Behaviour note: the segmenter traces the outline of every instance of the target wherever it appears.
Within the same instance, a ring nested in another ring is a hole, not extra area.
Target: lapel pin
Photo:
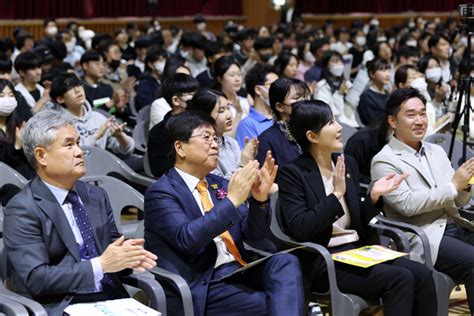
[[[348,174],[346,174],[346,176],[349,180],[351,177],[351,176],[348,172]]]

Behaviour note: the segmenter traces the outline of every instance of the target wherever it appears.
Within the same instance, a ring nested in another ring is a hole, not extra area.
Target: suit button
[[[203,285],[207,285],[208,281],[207,283],[207,280],[203,280],[202,283]]]

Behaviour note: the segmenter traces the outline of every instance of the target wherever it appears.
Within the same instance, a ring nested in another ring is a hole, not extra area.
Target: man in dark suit
[[[269,231],[270,217],[268,203],[268,194],[276,174],[277,168],[269,152],[262,168],[258,170],[258,161],[253,161],[237,170],[229,182],[222,178],[208,174],[216,168],[218,157],[218,140],[215,133],[215,123],[212,118],[204,114],[187,111],[171,118],[167,123],[166,129],[174,166],[149,188],[145,196],[145,230],[146,248],[155,253],[160,253],[159,266],[180,274],[187,282],[191,289],[195,314],[200,316],[205,315],[302,315],[304,302],[300,265],[294,256],[286,253],[277,254],[250,268],[245,268],[251,255],[243,248],[243,239],[256,240],[263,239]],[[243,271],[227,277],[241,267]],[[244,204],[250,194],[248,207]]]
[[[287,0],[285,5],[281,8],[281,14],[280,23],[285,24],[291,24],[295,23],[303,21],[302,20],[302,18],[300,10],[295,6],[295,0]]]
[[[125,241],[119,234],[107,196],[103,189],[78,181],[85,173],[83,153],[79,145],[79,135],[71,120],[60,112],[49,110],[38,113],[28,121],[23,134],[23,149],[28,160],[38,175],[28,185],[9,202],[5,210],[4,229],[5,248],[8,264],[8,273],[12,290],[18,293],[32,298],[44,305],[49,315],[62,315],[64,308],[71,303],[86,302],[127,297],[128,295],[118,279],[118,273],[130,273],[132,268],[142,270],[154,267],[156,256],[143,249],[144,240],[133,239]]]

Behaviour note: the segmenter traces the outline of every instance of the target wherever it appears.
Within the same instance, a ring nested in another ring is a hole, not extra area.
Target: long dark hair
[[[5,79],[0,79],[0,93],[8,86],[14,95],[16,99],[18,104],[16,109],[7,117],[6,122],[6,134],[0,133],[0,142],[13,144],[15,141],[16,128],[21,126],[23,122],[26,122],[33,115],[31,109],[21,95],[17,92],[15,90],[11,82]]]

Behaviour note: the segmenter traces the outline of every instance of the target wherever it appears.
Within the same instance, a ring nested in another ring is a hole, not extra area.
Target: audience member
[[[383,194],[384,210],[387,217],[421,227],[425,232],[429,241],[432,261],[436,270],[447,274],[456,282],[464,282],[468,301],[471,311],[474,307],[474,280],[473,276],[474,256],[473,247],[474,243],[473,224],[459,216],[458,208],[468,203],[472,195],[468,181],[474,176],[474,158],[471,158],[455,171],[452,167],[446,153],[440,146],[423,141],[427,131],[428,124],[426,102],[422,94],[413,88],[395,90],[387,101],[385,122],[394,132],[394,136],[372,160],[371,174],[374,181],[392,174],[410,174],[394,191]],[[423,249],[419,238],[410,238],[411,258],[422,262]]]
[[[187,102],[192,99],[193,95],[199,88],[198,82],[192,76],[185,74],[177,74],[164,80],[161,89],[162,98],[154,101],[151,107],[150,118],[150,130],[148,138],[147,151],[148,156],[152,173],[155,177],[159,177],[173,165],[168,156],[169,149],[167,146],[167,138],[165,126],[168,120],[173,116],[181,113],[185,111],[187,107]],[[164,117],[161,119],[158,117]]]
[[[129,297],[118,277],[130,273],[133,268],[143,271],[154,267],[157,257],[143,249],[144,239],[130,239],[125,241],[118,231],[107,195],[103,189],[77,180],[85,174],[83,153],[79,145],[80,137],[71,120],[59,111],[46,110],[39,113],[29,120],[23,132],[23,145],[25,156],[38,175],[25,188],[10,201],[5,209],[4,229],[3,234],[7,263],[7,273],[12,290],[22,295],[32,298],[44,306],[49,315],[62,315],[65,308],[70,304]]]
[[[313,242],[323,245],[332,253],[358,248],[371,243],[371,230],[368,222],[380,212],[375,206],[382,196],[396,190],[407,175],[387,174],[374,183],[365,200],[359,199],[359,179],[356,165],[352,157],[335,153],[342,150],[342,128],[336,120],[329,105],[321,101],[301,101],[294,106],[289,124],[290,129],[304,153],[280,169],[278,176],[279,195],[282,212],[282,223],[289,235],[301,242]],[[372,267],[363,268],[343,263],[335,263],[336,274],[338,286],[341,291],[370,299],[382,298],[385,315],[437,315],[436,291],[431,271],[422,264],[403,258],[399,258],[391,261],[380,263]],[[308,266],[308,275],[313,287],[324,291],[324,280],[328,270],[319,256],[301,256],[300,260],[304,268]]]
[[[237,315],[303,315],[304,297],[300,268],[296,257],[286,253],[276,254],[254,266],[246,268],[250,259],[243,245],[243,239],[256,240],[264,238],[269,229],[270,222],[268,194],[276,175],[277,167],[269,152],[266,157],[265,162],[259,171],[257,161],[251,161],[244,167],[236,171],[230,182],[208,173],[217,168],[218,156],[218,138],[215,133],[215,122],[209,115],[187,111],[171,118],[166,126],[170,151],[174,166],[150,187],[145,196],[145,230],[146,248],[152,252],[160,254],[160,267],[180,274],[186,281],[191,289],[194,312],[200,315],[222,315],[231,312]],[[168,299],[168,306],[172,307],[175,301]],[[248,199],[249,207],[244,203]],[[227,277],[233,273],[235,277]]]
[[[269,88],[274,81],[278,79],[278,76],[273,68],[269,65],[257,64],[246,74],[245,83],[248,94],[253,98],[253,106],[251,106],[247,117],[240,122],[236,132],[236,138],[241,148],[244,148],[246,139],[252,139],[259,136],[260,134],[273,125],[273,112],[270,106],[269,95]]]

